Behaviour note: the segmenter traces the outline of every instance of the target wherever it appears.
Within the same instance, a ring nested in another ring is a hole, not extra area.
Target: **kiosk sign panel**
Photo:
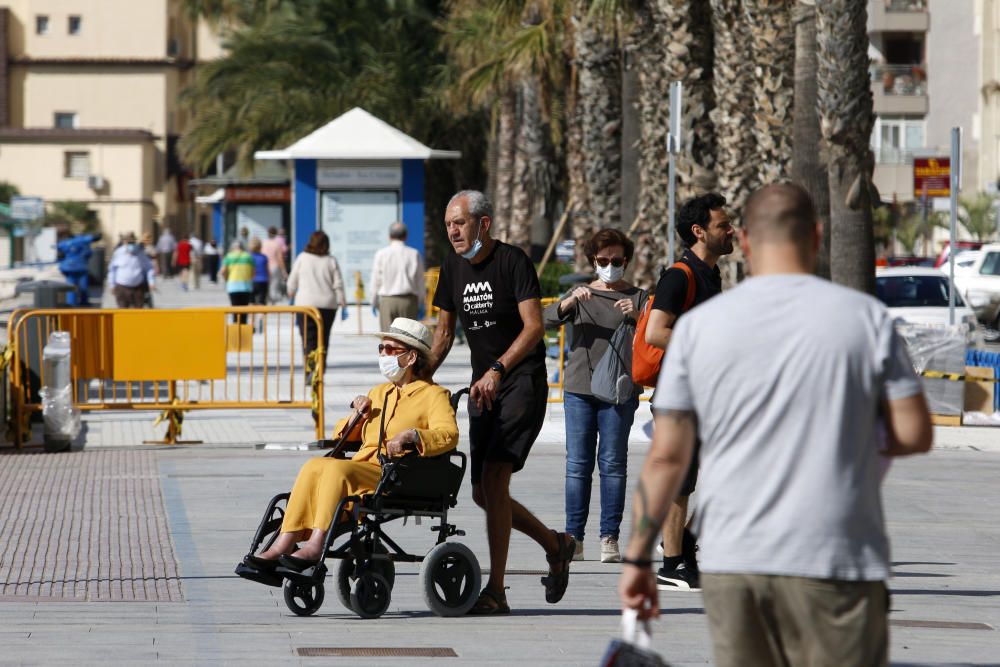
[[[373,295],[371,291],[371,269],[375,252],[388,244],[388,226],[400,219],[399,206],[399,195],[397,191],[323,191],[321,201],[321,228],[330,238],[331,252],[337,259],[341,270],[349,303],[355,303],[355,273],[361,271],[366,300],[370,302]]]
[[[950,197],[951,160],[945,156],[938,158],[914,158],[913,166],[914,188],[914,196],[917,200],[923,197]]]

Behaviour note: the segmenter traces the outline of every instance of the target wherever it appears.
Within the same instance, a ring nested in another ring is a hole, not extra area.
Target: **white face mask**
[[[471,248],[466,252],[461,254],[462,257],[468,260],[473,259],[478,253],[482,247],[481,237],[482,225],[481,221],[480,221],[476,239]]]
[[[399,357],[394,355],[380,355],[379,360],[380,370],[384,377],[391,382],[395,382],[401,379],[405,373],[408,367],[401,367],[399,364]]]
[[[609,263],[606,267],[595,266],[596,272],[599,279],[609,285],[618,282],[623,277],[625,269],[624,265],[620,267],[615,267]]]

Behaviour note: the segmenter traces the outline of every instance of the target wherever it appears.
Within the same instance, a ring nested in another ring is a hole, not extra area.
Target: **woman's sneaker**
[[[607,536],[601,538],[601,562],[606,563],[621,563],[622,559],[617,538]]]
[[[660,590],[673,591],[696,591],[700,590],[700,578],[697,569],[689,568],[682,562],[673,571],[668,571],[661,567],[657,573],[657,588]]]
[[[572,561],[584,561],[583,540],[581,539],[577,539],[574,553]]]

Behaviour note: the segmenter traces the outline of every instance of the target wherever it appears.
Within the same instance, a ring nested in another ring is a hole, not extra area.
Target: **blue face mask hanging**
[[[471,249],[460,255],[464,258],[470,260],[474,258],[482,247],[481,237],[482,223],[480,221],[476,239]]]

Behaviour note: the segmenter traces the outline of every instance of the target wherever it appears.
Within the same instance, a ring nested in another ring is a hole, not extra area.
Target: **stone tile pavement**
[[[487,665],[594,665],[608,640],[617,633],[618,609],[615,589],[620,566],[597,563],[598,541],[588,534],[585,562],[573,564],[570,588],[562,604],[546,605],[537,572],[546,567],[539,548],[518,533],[512,538],[508,595],[515,613],[505,618],[438,619],[425,608],[419,588],[419,565],[399,564],[389,612],[377,621],[363,621],[339,606],[329,580],[326,603],[314,618],[296,618],[285,607],[280,591],[239,580],[231,570],[244,553],[268,498],[289,488],[298,468],[313,452],[257,449],[259,443],[296,442],[298,428],[309,437],[308,416],[301,412],[223,411],[189,416],[190,435],[202,428],[209,444],[184,447],[141,446],[138,439],[152,436],[151,416],[140,412],[91,418],[87,446],[81,453],[0,455],[0,486],[6,514],[17,501],[30,509],[22,523],[66,525],[67,512],[53,509],[53,499],[74,494],[63,477],[39,485],[24,468],[36,460],[67,461],[66,468],[84,470],[107,467],[105,456],[135,454],[138,458],[115,469],[125,487],[133,475],[157,485],[163,513],[175,563],[182,602],[76,601],[78,589],[61,596],[0,598],[0,664],[264,664],[401,665],[464,664]],[[896,665],[1000,665],[1000,576],[995,565],[1000,529],[995,509],[1000,503],[1000,456],[988,431],[955,430],[945,432],[949,445],[921,459],[896,462],[885,484],[886,512],[894,548],[892,656]],[[558,404],[552,404],[547,425],[524,470],[514,477],[513,493],[549,525],[559,528],[563,520],[563,421]],[[675,665],[711,664],[704,613],[699,593],[664,594],[664,618],[654,626],[654,647]],[[374,361],[374,340],[353,335],[350,320],[335,327],[335,353],[326,377],[330,419],[345,412],[348,399],[380,380]],[[310,657],[300,649],[346,648],[449,648],[457,657]],[[469,533],[462,540],[488,566],[482,514],[471,502],[467,483],[451,519]],[[140,493],[91,503],[94,510],[120,521],[155,494],[147,486]],[[468,350],[457,346],[437,379],[455,388],[468,382]],[[433,545],[433,533],[412,523],[392,529],[389,534],[417,553]],[[629,464],[633,481],[648,446],[641,430],[649,414],[642,406],[632,438]],[[107,549],[133,553],[129,533],[106,534]],[[8,571],[37,569],[24,550]],[[11,533],[0,530],[0,557],[11,558]],[[91,550],[72,558],[78,571],[93,567]],[[2,570],[4,585],[20,591],[21,577]],[[599,505],[595,492],[589,526],[596,531]],[[223,300],[222,292],[203,289],[196,298]]]

